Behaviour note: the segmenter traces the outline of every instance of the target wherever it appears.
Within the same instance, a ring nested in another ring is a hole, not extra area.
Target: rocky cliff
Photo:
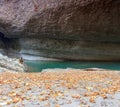
[[[120,60],[120,4],[120,0],[0,0],[0,31],[6,36],[3,38],[7,38],[10,41],[7,48],[12,51],[23,54],[29,54],[33,56],[37,55],[38,56],[54,58],[70,59],[75,60]],[[0,43],[1,51],[6,49],[6,43],[0,38]]]

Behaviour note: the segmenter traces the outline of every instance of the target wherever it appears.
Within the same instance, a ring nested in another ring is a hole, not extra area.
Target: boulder
[[[26,71],[26,68],[24,64],[20,63],[20,60],[15,58],[13,59],[14,58],[9,58],[6,56],[2,56],[4,55],[0,54],[0,72],[11,72],[9,71],[14,72],[22,72]]]

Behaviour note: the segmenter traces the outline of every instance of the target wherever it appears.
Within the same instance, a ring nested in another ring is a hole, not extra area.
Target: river
[[[43,69],[47,69],[51,68],[49,69],[60,68],[65,68],[63,69],[68,68],[82,69],[91,68],[99,68],[111,70],[120,70],[120,62],[89,62],[79,61],[81,62],[75,61],[45,61],[47,60],[43,61],[39,61],[37,60],[31,61],[33,60],[29,61],[31,60],[25,60],[25,64],[26,64],[30,72],[39,72],[43,70]]]

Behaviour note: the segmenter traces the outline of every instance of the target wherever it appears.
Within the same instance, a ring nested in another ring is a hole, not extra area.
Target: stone
[[[11,58],[6,57],[8,56],[2,56],[4,55],[0,54],[0,72],[22,72],[26,71],[25,65],[20,63],[19,60],[20,59],[13,58],[15,59]]]
[[[7,54],[10,57],[9,53],[25,54],[29,54],[32,56],[37,56],[49,58],[53,58],[73,60],[102,60],[106,61],[111,60],[120,60],[120,29],[120,1],[118,0],[0,0],[0,32],[1,32],[10,40]],[[0,42],[0,49],[3,49],[5,44],[1,39]],[[6,49],[2,50],[3,51]]]
[[[83,70],[87,71],[104,71],[104,69],[100,68],[87,68]]]

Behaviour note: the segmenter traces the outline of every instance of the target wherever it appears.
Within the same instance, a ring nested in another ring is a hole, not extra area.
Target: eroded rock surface
[[[18,52],[25,50],[27,54],[32,53],[31,55],[38,55],[44,57],[51,57],[67,59],[88,60],[120,60],[120,32],[120,1],[118,0],[0,0],[0,32],[4,33],[7,38],[15,38],[18,40],[15,40],[10,48],[17,46],[19,47]],[[0,42],[0,46],[2,45]]]

